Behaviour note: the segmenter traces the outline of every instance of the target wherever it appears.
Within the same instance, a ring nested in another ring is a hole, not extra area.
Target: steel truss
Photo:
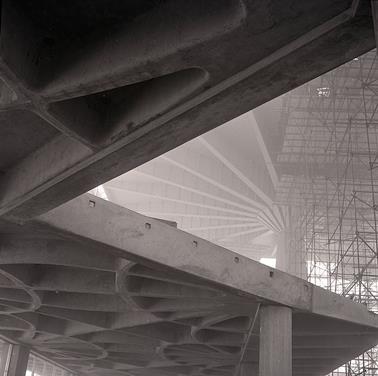
[[[314,283],[366,305],[370,311],[378,312],[378,228],[377,224],[378,216],[378,59],[375,51],[371,51],[285,95],[281,119],[285,132],[282,152],[277,155],[277,164],[289,164],[294,171],[282,176],[277,195],[277,204],[287,206],[289,210],[291,227],[288,245],[298,255],[307,263],[308,280]],[[355,375],[378,376],[378,349],[374,348],[332,374],[337,376]]]

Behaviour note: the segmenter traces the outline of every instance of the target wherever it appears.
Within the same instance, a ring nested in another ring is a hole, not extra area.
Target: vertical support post
[[[306,265],[305,258],[303,254],[299,254],[297,250],[291,247],[289,243],[289,238],[288,231],[290,231],[290,227],[278,233],[277,238],[277,246],[276,265],[277,269],[284,271],[300,278],[307,278]]]
[[[12,345],[8,343],[1,343],[0,372],[0,376],[5,376],[9,367],[10,356],[11,356]]]
[[[259,360],[259,376],[292,376],[292,310],[287,307],[270,305],[261,307],[260,314],[260,337]]]
[[[276,235],[277,248],[276,257],[276,268],[283,271],[288,272],[289,266],[289,258],[288,251],[286,247],[286,239],[284,231],[282,231]]]
[[[11,352],[4,370],[4,376],[24,376],[26,373],[29,356],[30,351],[27,347],[20,345],[10,345],[10,350]]]

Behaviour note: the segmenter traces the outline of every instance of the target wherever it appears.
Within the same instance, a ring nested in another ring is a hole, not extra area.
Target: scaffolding
[[[281,117],[281,125],[285,128],[282,148],[276,159],[278,170],[282,172],[277,197],[277,204],[288,208],[290,225],[288,245],[299,257],[298,262],[306,262],[309,281],[367,306],[369,310],[378,313],[378,234],[377,230],[378,208],[378,59],[375,49],[285,95]],[[374,348],[332,373],[338,376],[364,375],[369,376],[378,375],[378,349]]]

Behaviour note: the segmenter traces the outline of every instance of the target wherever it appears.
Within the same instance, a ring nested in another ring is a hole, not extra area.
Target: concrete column
[[[306,264],[305,257],[305,246],[301,244],[294,249],[294,244],[289,244],[290,234],[290,228],[281,231],[281,232],[276,235],[277,248],[276,259],[276,265],[277,269],[284,271],[292,275],[305,279],[307,278]]]
[[[6,376],[24,376],[26,372],[30,349],[26,347],[21,345],[10,345],[10,354],[7,358],[3,375]]]
[[[260,338],[259,361],[259,376],[292,376],[292,310],[287,307],[268,305],[270,306],[263,306],[260,310]]]
[[[287,272],[289,271],[290,261],[290,256],[288,250],[286,246],[286,235],[284,231],[282,231],[277,234],[276,235],[277,250],[276,257],[276,268],[283,271]]]
[[[8,370],[11,353],[12,345],[8,343],[1,343],[1,352],[0,371],[0,376],[5,376],[6,374],[6,370]]]

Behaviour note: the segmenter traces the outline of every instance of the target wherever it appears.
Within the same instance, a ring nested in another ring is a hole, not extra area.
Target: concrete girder
[[[258,375],[260,341],[269,348],[272,338],[279,334],[275,329],[265,338],[261,338],[259,326],[269,323],[269,317],[262,316],[267,311],[286,310],[292,314],[292,375],[323,375],[374,345],[378,342],[378,317],[350,300],[324,290],[296,277],[270,268],[157,220],[138,214],[91,195],[84,195],[22,225],[0,221],[1,242],[0,285],[0,335],[25,345],[54,361],[82,374],[136,376],[196,374],[203,376],[214,373],[225,376],[233,376],[238,368],[242,374]]]
[[[359,2],[325,0],[296,3],[284,10],[278,0],[268,7],[255,8],[255,2],[247,0],[206,2],[166,1],[161,4],[142,1],[139,6],[114,1],[106,2],[106,13],[100,1],[92,2],[90,12],[78,5],[63,8],[50,5],[28,7],[28,2],[2,2],[2,43],[0,73],[2,82],[0,108],[2,120],[2,174],[0,188],[0,215],[22,220],[36,216],[183,143],[374,47],[374,36],[370,8]]]
[[[352,307],[343,311],[344,319],[361,323],[367,323],[371,321],[376,325],[375,317],[368,313],[364,307],[355,304],[351,301],[317,287],[300,279],[262,265],[202,239],[103,200],[97,197],[87,194],[75,199],[39,217],[37,221],[33,221],[30,226],[39,224],[53,228],[56,233],[62,235],[67,234],[71,237],[87,241],[91,244],[118,250],[127,257],[138,262],[145,261],[173,268],[223,286],[246,295],[251,294],[267,300],[272,300],[290,307],[324,315],[336,315],[328,305],[332,302],[343,307]],[[239,278],[227,278],[228,273],[235,273]],[[256,267],[259,271],[251,274],[250,267]],[[175,249],[179,243],[181,251],[177,255]],[[163,253],[158,250],[165,249]]]

